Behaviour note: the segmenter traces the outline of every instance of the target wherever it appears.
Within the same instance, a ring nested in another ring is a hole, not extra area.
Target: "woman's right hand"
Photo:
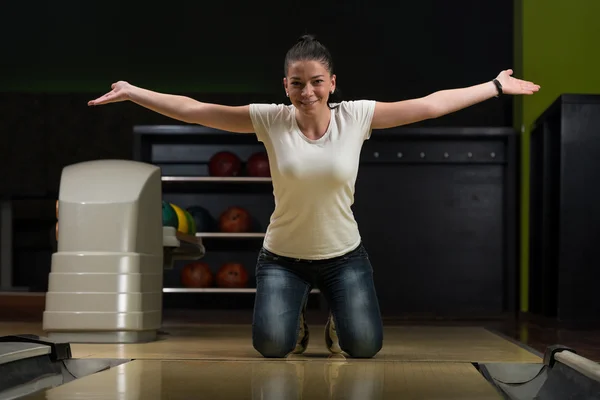
[[[105,104],[109,103],[125,101],[130,100],[130,93],[133,86],[127,82],[123,81],[119,81],[111,85],[112,90],[111,91],[96,99],[88,102],[88,106],[92,106]]]

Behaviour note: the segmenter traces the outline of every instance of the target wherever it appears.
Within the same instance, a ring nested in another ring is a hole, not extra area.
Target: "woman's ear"
[[[283,84],[286,95],[286,97],[289,97],[288,85],[287,78],[284,77],[283,80]]]

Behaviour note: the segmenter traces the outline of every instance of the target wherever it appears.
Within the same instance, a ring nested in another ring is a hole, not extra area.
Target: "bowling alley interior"
[[[121,5],[120,11],[100,4],[94,13],[62,3],[35,10],[23,2],[8,5],[8,28],[14,40],[6,49],[0,91],[1,172],[0,193],[0,399],[480,399],[600,399],[600,189],[600,99],[597,0],[582,0],[566,6],[559,0],[460,2],[426,0],[383,7],[325,1],[315,10],[309,4],[292,6],[266,2],[250,6],[228,3],[175,6]],[[282,85],[285,52],[304,34],[313,34],[332,51],[340,101],[367,99],[388,102],[418,98],[443,90],[488,83],[504,70],[511,69],[514,77],[541,85],[539,92],[525,96],[504,94],[449,114],[388,129],[374,129],[361,147],[351,209],[370,262],[383,329],[382,348],[372,357],[354,357],[347,350],[331,351],[330,305],[318,284],[307,290],[304,323],[309,333],[304,351],[266,358],[253,345],[258,260],[275,207],[273,157],[255,132],[241,134],[179,120],[129,101],[92,106],[87,103],[111,91],[111,84],[124,80],[141,88],[223,105],[291,104]]]

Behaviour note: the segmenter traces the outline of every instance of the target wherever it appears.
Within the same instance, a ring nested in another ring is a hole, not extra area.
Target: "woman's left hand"
[[[518,79],[512,77],[513,71],[512,69],[502,71],[496,78],[501,83],[502,87],[503,94],[518,95],[531,95],[540,90],[540,86],[531,82]]]

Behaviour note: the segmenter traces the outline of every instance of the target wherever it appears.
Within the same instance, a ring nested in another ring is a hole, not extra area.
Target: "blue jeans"
[[[259,254],[256,269],[257,288],[252,329],[253,347],[265,357],[282,358],[291,353],[295,347],[300,328],[300,315],[312,288],[316,286],[328,302],[335,325],[340,347],[349,356],[355,358],[370,358],[376,355],[382,347],[383,331],[381,316],[373,279],[373,269],[366,251],[361,244],[358,248],[342,256],[326,260],[300,260],[279,256],[262,248]]]

